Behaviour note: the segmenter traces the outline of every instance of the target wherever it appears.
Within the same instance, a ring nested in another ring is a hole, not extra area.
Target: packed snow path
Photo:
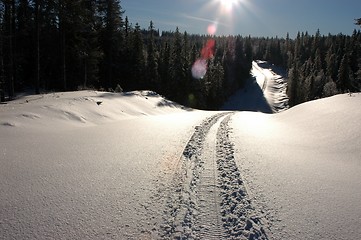
[[[233,145],[230,141],[228,135],[230,130],[228,126],[230,119],[230,113],[218,113],[204,120],[201,125],[197,126],[191,138],[187,144],[180,159],[170,187],[167,191],[169,195],[165,212],[162,237],[166,238],[187,239],[267,239],[267,236],[262,226],[262,221],[255,211],[247,194],[246,188],[234,159]]]

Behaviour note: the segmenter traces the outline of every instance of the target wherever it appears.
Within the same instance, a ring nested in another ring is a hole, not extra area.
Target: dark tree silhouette
[[[361,18],[355,19],[356,23],[355,21],[355,25],[357,25],[361,26]]]

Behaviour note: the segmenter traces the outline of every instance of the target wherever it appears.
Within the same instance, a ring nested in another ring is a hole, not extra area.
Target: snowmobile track
[[[263,227],[262,226],[262,219],[258,216],[256,211],[252,205],[251,201],[248,195],[247,190],[239,170],[235,161],[233,144],[230,142],[229,135],[230,129],[228,125],[231,115],[228,115],[221,123],[217,133],[217,154],[218,182],[221,194],[221,211],[223,226],[227,235],[227,239],[268,239]]]
[[[261,225],[261,220],[256,215],[249,198],[234,159],[233,151],[233,145],[230,141],[228,135],[230,130],[228,124],[232,114],[228,112],[221,112],[205,119],[200,125],[195,127],[195,131],[186,145],[177,165],[173,178],[167,192],[167,198],[159,237],[167,239],[268,239]]]

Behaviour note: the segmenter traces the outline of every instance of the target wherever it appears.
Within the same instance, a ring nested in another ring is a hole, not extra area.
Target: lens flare
[[[197,59],[193,65],[192,68],[192,76],[196,79],[201,79],[206,75],[207,69],[207,60],[203,59]]]
[[[209,39],[205,45],[202,49],[200,53],[201,57],[195,61],[191,69],[192,75],[195,79],[202,79],[206,75],[207,71],[208,60],[214,56],[215,48],[215,43],[216,43],[214,39]],[[208,25],[207,29],[207,33],[212,36],[216,34],[219,22],[219,18],[221,18],[221,15],[228,16],[232,16],[231,12],[246,0],[211,0],[211,5],[216,6],[220,10],[218,13],[219,16],[210,24]],[[200,19],[203,20],[205,19]]]
[[[215,35],[215,34],[217,30],[217,24],[213,23],[214,24],[210,24],[207,29],[207,31],[209,35]]]
[[[214,56],[215,49],[215,45],[216,43],[214,39],[209,39],[204,46],[201,51],[201,58],[197,59],[193,65],[192,68],[192,76],[196,79],[202,79],[205,75],[207,72],[207,60],[208,60]]]
[[[201,56],[203,59],[207,60],[213,57],[215,48],[215,41],[214,39],[211,39],[207,40],[207,41],[205,45],[201,51]]]

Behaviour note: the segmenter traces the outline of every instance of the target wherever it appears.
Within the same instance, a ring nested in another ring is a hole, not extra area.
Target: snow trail
[[[168,190],[166,205],[160,234],[162,238],[181,239],[268,239],[263,227],[261,218],[257,216],[255,209],[251,205],[251,201],[248,195],[235,162],[233,152],[233,145],[228,138],[229,130],[228,123],[232,114],[228,112],[221,112],[205,119],[200,125],[195,127],[195,131],[186,146],[180,158],[170,186]]]
[[[217,160],[216,151],[216,142],[217,132],[221,121],[225,118],[223,116],[212,126],[210,130],[205,139],[204,146],[202,153],[203,170],[200,175],[199,193],[200,203],[199,213],[200,233],[199,235],[201,239],[221,239],[226,237],[223,230],[222,223],[221,213],[220,208],[220,189],[217,182],[218,174],[216,164],[216,158]]]
[[[213,124],[217,122],[217,120],[228,113],[219,113],[207,118],[200,125],[195,127],[195,131],[186,146],[178,163],[177,169],[175,173],[170,187],[164,219],[164,223],[161,227],[163,231],[162,237],[166,238],[185,239],[198,239],[197,234],[200,230],[199,226],[196,223],[199,217],[199,197],[197,196],[199,179],[200,174],[202,170],[203,164],[201,157],[202,150],[204,145],[205,138]]]
[[[231,115],[228,115],[221,123],[217,133],[217,144],[216,148],[217,152],[217,165],[219,173],[219,177],[218,179],[221,190],[221,209],[223,225],[227,234],[227,238],[238,239],[268,239],[268,238],[262,226],[263,223],[261,217],[258,216],[256,211],[253,207],[245,185],[235,161],[233,145],[229,138],[230,129],[228,125]]]

